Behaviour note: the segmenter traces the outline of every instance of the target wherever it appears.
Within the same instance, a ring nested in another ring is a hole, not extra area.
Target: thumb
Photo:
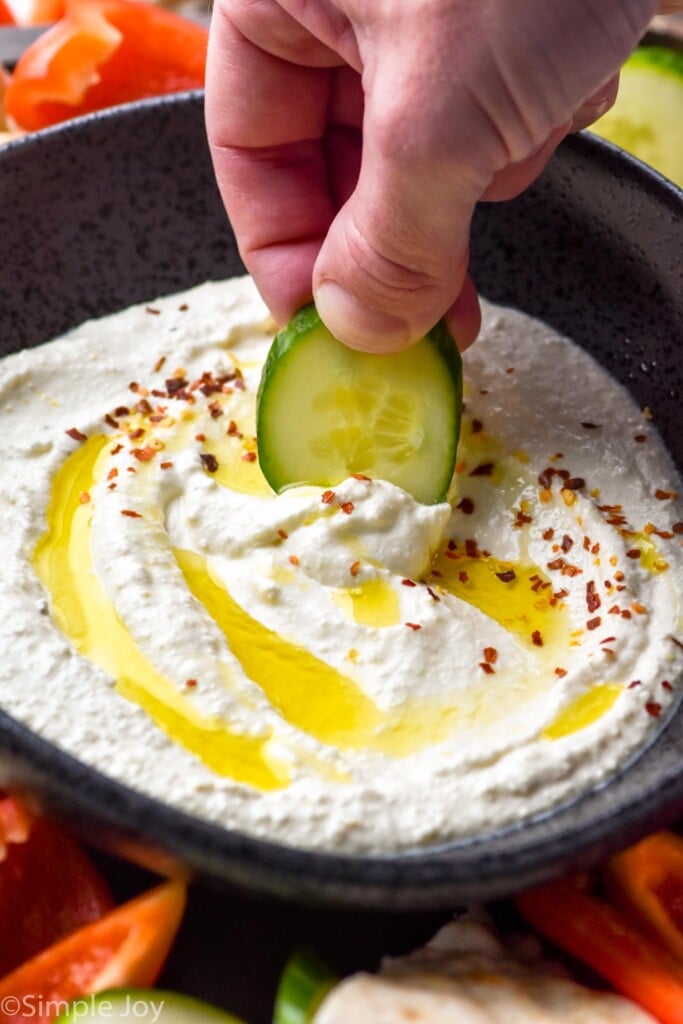
[[[440,118],[431,114],[427,119],[419,108],[419,90],[405,89],[411,78],[403,67],[401,76],[391,76],[366,94],[362,162],[356,189],[332,222],[315,264],[313,278],[314,299],[321,317],[330,330],[350,347],[375,352],[393,352],[412,344],[448,311],[460,293],[466,280],[470,222],[476,199],[482,190],[482,182],[462,182],[440,131]]]

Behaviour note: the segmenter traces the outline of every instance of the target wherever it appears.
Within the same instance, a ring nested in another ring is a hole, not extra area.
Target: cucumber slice
[[[590,130],[628,151],[683,187],[683,54],[663,46],[643,46],[638,48],[623,67],[618,97],[614,107],[595,123]]]
[[[221,1024],[243,1024],[238,1018],[200,1000],[178,993],[159,989],[123,988],[104,991],[95,995],[82,996],[70,1003],[56,1018],[55,1024],[88,1024],[92,1022],[107,1021],[111,1024],[118,1022],[141,1022],[145,1024]]]
[[[307,949],[299,949],[289,958],[281,977],[276,996],[273,1017],[273,1024],[310,1024],[317,1010],[328,993],[337,983],[339,979],[315,953]]]
[[[377,355],[352,350],[336,339],[323,324],[313,304],[301,309],[275,338],[264,366],[258,395],[257,434],[260,463],[264,475],[275,492],[301,483],[331,488],[354,473],[385,479],[403,488],[425,505],[443,500],[448,490],[454,469],[462,403],[462,361],[454,341],[442,321],[412,347],[391,355]]]

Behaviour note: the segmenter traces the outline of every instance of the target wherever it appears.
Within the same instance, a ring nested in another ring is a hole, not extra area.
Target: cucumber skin
[[[646,67],[658,72],[670,73],[680,78],[683,87],[683,53],[668,47],[655,45],[644,45],[637,48],[628,59],[625,66],[631,66]]]
[[[116,1021],[115,1007],[117,1003],[135,1002],[142,1000],[149,1001],[157,1006],[161,1003],[175,1004],[179,1009],[185,1009],[194,1016],[195,1022],[200,1020],[215,1024],[245,1024],[242,1020],[229,1013],[202,1000],[185,994],[162,989],[142,988],[116,988],[74,998],[71,1005],[92,1001],[94,1006],[100,1001],[111,1002],[114,1011],[108,1016],[111,1021]],[[55,1019],[55,1024],[78,1024],[88,1018],[79,1007],[78,1013],[74,1015],[68,1005]],[[131,1021],[136,1019],[134,1015],[130,1015]]]
[[[294,348],[299,338],[305,336],[312,330],[320,328],[326,329],[313,302],[299,309],[287,325],[278,332],[274,339],[263,366],[257,396],[257,436],[261,436],[261,398],[273,365],[289,350]],[[460,432],[463,395],[463,370],[462,357],[455,341],[443,318],[425,335],[439,354],[449,370],[453,382],[455,403],[454,430],[454,451],[457,451]],[[447,487],[440,500],[444,500],[448,491]]]

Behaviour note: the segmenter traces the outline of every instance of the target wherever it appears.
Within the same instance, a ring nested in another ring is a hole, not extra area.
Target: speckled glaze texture
[[[0,152],[0,353],[43,342],[87,318],[243,269],[214,184],[204,133],[201,95],[188,94],[96,115],[9,145]],[[683,712],[668,719],[647,751],[608,783],[543,818],[496,834],[399,856],[353,858],[303,852],[249,838],[196,820],[130,791],[80,764],[0,713],[0,784],[22,790],[99,842],[160,867],[179,861],[215,880],[286,897],[391,908],[430,908],[501,896],[574,866],[587,864],[683,813]],[[486,296],[539,316],[586,347],[649,408],[680,469],[683,465],[683,251],[683,193],[607,145],[585,135],[566,142],[542,178],[526,195],[510,203],[481,206],[474,221],[473,278]],[[557,379],[558,394],[567,402],[581,380]]]

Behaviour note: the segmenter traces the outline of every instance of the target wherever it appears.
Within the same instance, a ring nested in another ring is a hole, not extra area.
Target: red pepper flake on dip
[[[632,440],[642,429],[642,412],[590,357],[538,321],[485,303],[482,337],[463,357],[468,408],[447,500],[428,505],[374,473],[364,411],[384,394],[381,376],[342,389],[333,406],[345,410],[330,434],[309,443],[343,447],[351,472],[273,493],[260,467],[269,454],[256,446],[256,405],[261,369],[274,334],[270,316],[249,278],[207,284],[80,326],[66,338],[0,361],[0,389],[12,387],[12,406],[0,416],[0,470],[14,501],[3,527],[8,580],[0,623],[0,707],[69,753],[137,790],[219,825],[304,848],[379,854],[447,841],[524,821],[599,785],[650,741],[677,696],[670,688],[683,668],[680,625],[683,570],[681,488],[655,430],[649,426],[646,451]],[[388,435],[401,422],[401,444],[425,445],[413,388],[375,421]],[[301,441],[302,423],[316,421],[295,407],[277,428]],[[582,387],[558,395],[557,379],[580,379]],[[169,322],[179,329],[163,336],[164,359],[158,330]]]

